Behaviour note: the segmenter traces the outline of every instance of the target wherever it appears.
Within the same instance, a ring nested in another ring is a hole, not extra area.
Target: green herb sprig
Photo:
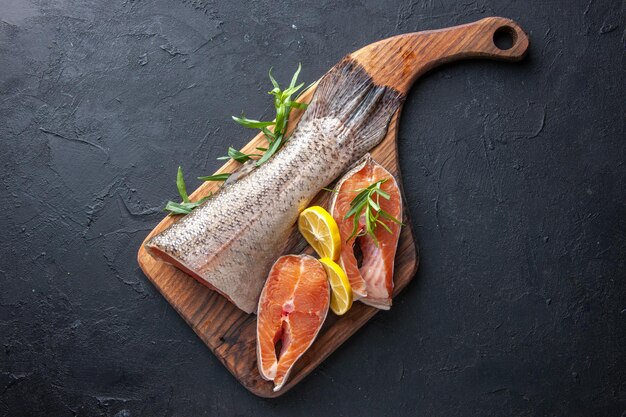
[[[350,203],[350,208],[344,217],[345,220],[353,216],[353,228],[351,234],[346,241],[348,241],[355,237],[363,236],[367,234],[372,238],[376,245],[378,245],[378,241],[375,235],[375,231],[378,225],[382,226],[386,230],[390,233],[392,233],[391,229],[381,220],[381,217],[398,224],[402,225],[401,221],[396,218],[382,209],[380,205],[380,197],[389,200],[391,196],[380,187],[388,180],[382,179],[365,188],[356,190],[358,193]],[[359,232],[360,219],[365,212],[365,229]]]
[[[232,147],[229,147],[227,156],[218,157],[217,160],[227,160],[232,159],[243,164],[254,157],[260,157],[263,155],[257,154],[246,154]],[[266,150],[263,148],[256,148],[260,150]]]
[[[303,87],[304,83],[296,84],[301,68],[300,63],[288,88],[283,90],[274,78],[270,68],[269,77],[274,88],[268,93],[274,96],[274,106],[276,110],[276,115],[273,121],[261,121],[249,119],[244,116],[238,117],[232,116],[233,120],[243,126],[249,128],[260,129],[263,133],[268,142],[267,147],[256,147],[258,151],[265,152],[262,154],[247,154],[232,147],[228,149],[227,155],[216,159],[221,160],[234,160],[243,163],[255,158],[257,166],[261,165],[271,158],[282,146],[286,141],[286,133],[289,116],[292,108],[305,109],[307,104],[293,101],[291,97]],[[206,197],[196,202],[191,202],[188,197],[181,167],[179,167],[176,181],[179,194],[183,200],[180,204],[169,200],[164,209],[172,214],[188,214],[211,196]],[[231,174],[226,173],[197,177],[204,181],[226,181]]]
[[[294,101],[291,99],[292,95],[302,88],[305,83],[296,84],[302,66],[299,63],[298,68],[292,77],[289,87],[283,90],[272,75],[272,70],[269,71],[269,78],[274,88],[267,93],[274,96],[274,105],[276,112],[275,118],[271,121],[260,121],[246,118],[243,114],[241,117],[232,116],[232,119],[239,124],[247,128],[260,129],[263,133],[268,142],[267,148],[256,148],[265,152],[256,162],[256,166],[260,166],[272,157],[283,145],[286,141],[286,131],[290,113],[292,108],[305,109],[307,104]],[[236,159],[231,156],[232,159]]]
[[[168,201],[164,209],[172,214],[188,214],[194,209],[208,199],[210,196],[205,197],[195,202],[190,201],[186,190],[186,186],[183,175],[182,169],[179,165],[178,169],[176,183],[179,194],[182,199],[182,203],[177,203],[172,201]]]
[[[208,176],[203,176],[197,178],[204,181],[225,181],[230,177],[231,173],[219,173],[221,174],[216,174]]]

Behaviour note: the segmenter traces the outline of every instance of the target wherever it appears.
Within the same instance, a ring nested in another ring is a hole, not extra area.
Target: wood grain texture
[[[138,254],[138,262],[145,274],[223,364],[248,390],[261,397],[277,397],[292,388],[370,319],[379,310],[356,302],[348,313],[340,318],[330,313],[316,341],[294,366],[289,380],[279,392],[272,392],[272,382],[264,381],[259,375],[256,358],[256,316],[245,314],[220,295],[201,284],[183,272],[150,256],[142,245]],[[444,29],[401,35],[377,42],[355,52],[350,56],[363,65],[377,83],[387,85],[405,93],[420,75],[438,65],[455,60],[478,57],[516,61],[524,56],[529,44],[527,36],[514,21],[493,16],[470,24]],[[402,230],[396,257],[394,281],[394,297],[408,285],[417,270],[419,258],[410,220],[406,211],[403,220],[406,225]],[[370,152],[374,158],[396,176],[401,187],[401,177],[397,154],[397,136],[401,107],[393,116],[384,140]],[[313,253],[296,231],[290,238],[285,253]],[[513,47],[501,51],[494,44],[493,37],[496,30],[506,30],[513,36]],[[191,196],[193,201],[218,190],[217,183],[205,182]],[[252,154],[255,147],[265,145],[265,140],[260,133],[241,150]],[[168,216],[148,235],[147,239],[171,225],[177,218]],[[330,196],[328,192],[320,192],[311,203],[326,207]],[[290,118],[289,131],[293,130],[303,112],[294,108]],[[216,172],[231,172],[237,169],[238,163],[230,160]],[[314,92],[315,85],[301,96],[299,101],[309,102]]]

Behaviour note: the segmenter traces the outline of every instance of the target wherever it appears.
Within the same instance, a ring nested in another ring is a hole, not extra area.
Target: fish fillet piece
[[[279,258],[271,269],[259,300],[257,316],[257,356],[259,372],[263,378],[274,382],[274,391],[278,391],[285,383],[294,364],[313,343],[327,315],[330,299],[330,289],[325,270],[319,261],[309,255],[288,255]]]
[[[363,160],[341,178],[338,183],[331,204],[331,213],[338,225],[342,240],[342,248],[340,258],[340,263],[347,275],[354,293],[361,302],[382,309],[389,309],[392,303],[391,299],[393,288],[394,261],[400,234],[401,225],[379,216],[392,233],[379,226],[374,231],[378,245],[368,234],[348,239],[353,229],[353,218],[344,219],[345,215],[350,209],[350,203],[359,191],[382,179],[388,180],[381,185],[381,189],[390,195],[390,199],[379,198],[380,208],[397,219],[402,220],[402,199],[399,187],[393,175],[375,161],[367,154]],[[362,254],[362,264],[359,268],[354,251],[354,244],[358,244]],[[361,216],[359,233],[365,228],[365,217]]]
[[[344,172],[369,150],[380,142],[386,133],[390,118],[404,100],[404,95],[388,87],[376,85],[360,64],[347,57],[329,71],[320,81],[310,104],[285,146],[266,163],[222,189],[199,207],[147,242],[146,247],[149,253],[180,268],[201,282],[225,296],[238,307],[248,313],[255,311],[264,282],[273,263],[282,252],[300,212],[320,190]]]

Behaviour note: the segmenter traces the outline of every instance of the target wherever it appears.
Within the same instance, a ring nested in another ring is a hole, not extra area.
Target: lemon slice
[[[312,206],[301,212],[298,221],[298,225],[299,231],[321,258],[329,258],[332,260],[338,260],[340,253],[341,241],[341,237],[336,223],[332,216],[323,208],[319,206]]]
[[[331,292],[330,309],[337,315],[343,315],[351,308],[353,299],[351,286],[346,274],[340,266],[329,258],[322,258],[320,260],[326,271],[331,288]]]

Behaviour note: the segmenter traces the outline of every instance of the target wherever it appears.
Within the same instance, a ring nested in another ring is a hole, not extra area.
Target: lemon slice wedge
[[[323,208],[319,206],[312,206],[301,212],[298,221],[298,225],[299,231],[321,258],[329,258],[336,261],[339,258],[341,246],[341,238],[337,224],[331,215]]]
[[[319,260],[325,268],[331,289],[330,309],[337,315],[343,315],[351,308],[353,300],[352,290],[346,274],[340,266],[329,258],[323,258]]]

